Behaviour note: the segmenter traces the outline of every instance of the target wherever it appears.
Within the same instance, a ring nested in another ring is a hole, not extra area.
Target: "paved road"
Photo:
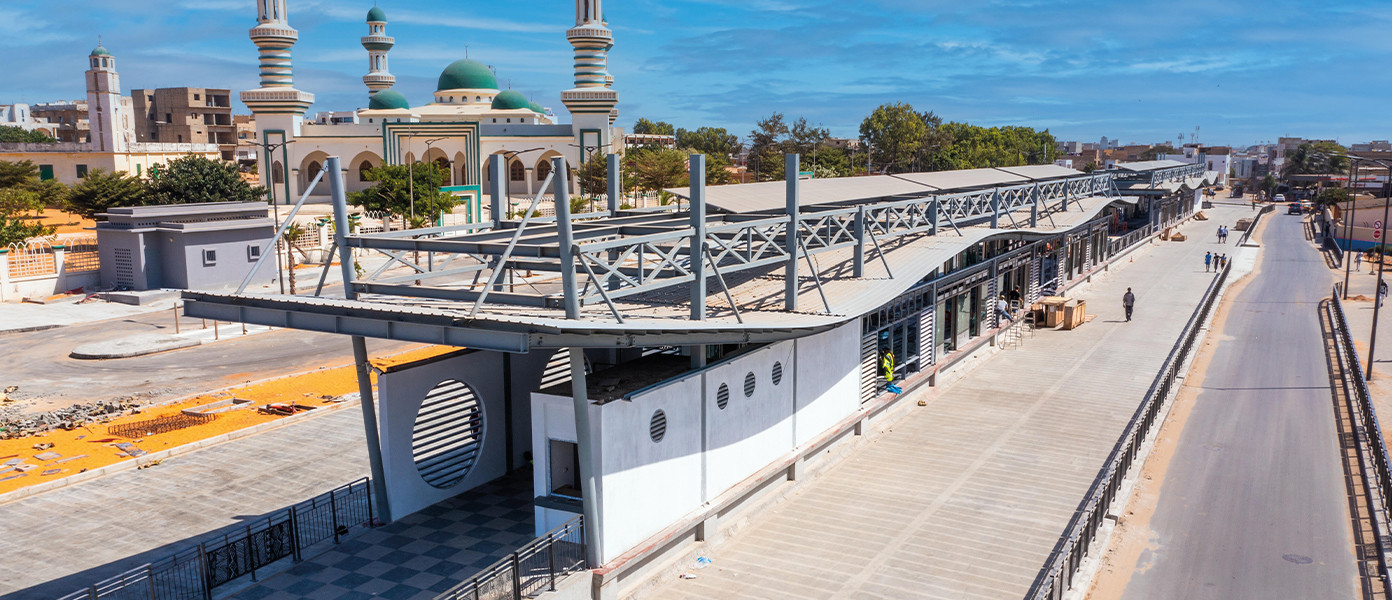
[[[872,443],[862,447],[713,553],[714,565],[698,572],[698,579],[668,581],[652,593],[653,598],[928,598],[1016,600],[1024,595],[1160,367],[1213,275],[1202,268],[1205,250],[1231,251],[1233,247],[1212,244],[1214,225],[1251,214],[1244,208],[1221,206],[1207,212],[1213,220],[1187,225],[1188,242],[1160,242],[1078,294],[1099,318],[1072,332],[1043,331],[1019,348],[1004,351],[930,399],[928,407],[915,409]],[[1124,322],[1119,298],[1132,286],[1138,298],[1134,322]]]
[[[1228,303],[1228,316],[1214,339],[1219,340],[1193,408],[1179,438],[1150,523],[1154,545],[1142,555],[1123,596],[1126,600],[1314,598],[1355,598],[1359,594],[1350,520],[1317,305],[1329,293],[1330,273],[1319,254],[1304,240],[1299,218],[1276,213],[1265,228],[1258,275]]]
[[[20,407],[25,410],[51,410],[75,403],[129,396],[136,396],[168,399],[232,385],[249,380],[258,380],[352,362],[351,347],[344,336],[287,330],[281,330],[164,353],[114,360],[78,360],[67,356],[77,346],[91,342],[118,339],[136,334],[174,333],[173,311],[165,311],[41,331],[0,336],[0,356],[12,357],[0,376],[0,387],[19,385]],[[403,350],[415,345],[369,339],[369,351],[373,356]],[[201,327],[199,319],[183,318],[181,328]]]

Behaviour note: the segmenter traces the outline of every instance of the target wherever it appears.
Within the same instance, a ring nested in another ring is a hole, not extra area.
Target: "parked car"
[[[1279,203],[1286,202],[1286,196],[1283,194],[1276,194],[1274,198],[1274,202]]]

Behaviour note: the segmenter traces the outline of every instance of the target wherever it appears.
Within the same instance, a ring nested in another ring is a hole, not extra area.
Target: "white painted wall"
[[[385,480],[393,521],[502,476],[506,470],[504,400],[502,380],[502,358],[500,353],[477,351],[380,375],[378,381],[378,410]],[[437,384],[448,379],[459,380],[473,388],[483,407],[483,444],[475,464],[463,479],[448,489],[438,489],[425,482],[416,469],[412,453],[412,434],[417,413],[427,392]]]
[[[599,465],[599,510],[602,522],[603,559],[607,563],[751,476],[829,430],[834,424],[859,411],[859,325],[858,321],[816,336],[770,345],[655,386],[627,401],[613,401],[602,406],[590,405]],[[549,493],[548,439],[576,442],[571,398],[532,393],[532,449],[534,457],[534,488],[539,496]],[[536,508],[538,535],[572,517],[574,513],[546,508]],[[650,418],[658,408],[667,413],[667,436],[656,444],[649,437]],[[721,382],[729,386],[731,399],[724,410],[717,408],[717,393]],[[744,379],[753,372],[756,390],[747,398],[744,393]],[[773,364],[782,363],[783,376],[779,385],[772,384]]]

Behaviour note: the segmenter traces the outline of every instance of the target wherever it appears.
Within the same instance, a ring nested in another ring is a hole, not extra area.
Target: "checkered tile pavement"
[[[363,533],[231,597],[237,600],[350,600],[380,598],[395,600],[429,600],[535,538],[532,481],[527,473],[509,475],[380,528]]]

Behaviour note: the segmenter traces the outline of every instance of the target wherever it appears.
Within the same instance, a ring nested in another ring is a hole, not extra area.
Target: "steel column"
[[[999,190],[997,189],[992,191],[991,204],[991,208],[992,212],[990,222],[990,229],[997,229],[999,226],[999,218],[1001,210],[1001,196]]]
[[[938,231],[938,227],[940,200],[935,196],[929,204],[927,208],[927,213],[930,229],[930,235],[937,235]]]
[[[620,205],[619,201],[621,190],[621,176],[619,155],[611,153],[606,156],[607,166],[607,209],[610,216],[616,215]]]
[[[568,178],[563,176],[552,178],[558,241],[559,258],[564,298],[564,303],[568,319],[579,319],[579,301],[574,253],[574,239],[572,227],[568,194]],[[552,157],[552,173],[564,174],[566,167],[563,157]]]
[[[865,206],[862,205],[858,207],[854,222],[854,233],[856,242],[854,249],[853,276],[857,278],[864,278],[865,256],[865,225],[866,211]]]
[[[797,310],[798,281],[799,227],[799,154],[785,154],[786,214],[788,218],[788,224],[785,236],[785,244],[788,255],[784,270],[785,280],[785,309],[789,311]]]
[[[490,175],[489,189],[490,197],[490,210],[494,228],[498,228],[507,217],[506,211],[507,207],[504,197],[505,183],[504,177],[505,171],[503,162],[504,156],[500,154],[494,154],[489,157],[488,167]]]
[[[354,357],[369,458],[373,494],[376,498],[377,518],[383,523],[391,522],[391,513],[387,494],[373,389],[371,381],[370,365],[364,336],[352,336],[351,341]],[[339,249],[345,299],[356,300],[357,294],[351,283],[355,276],[354,262],[351,249],[346,243],[349,222],[344,183],[339,157],[331,156],[326,159],[325,171],[330,174],[330,191],[334,209],[335,227],[335,243]]]
[[[689,242],[689,251],[690,269],[693,276],[690,291],[690,319],[695,320],[705,320],[706,282],[704,252],[706,232],[705,197],[705,156],[701,154],[692,154],[689,158],[689,210],[692,232]]]
[[[1034,228],[1038,226],[1039,205],[1040,201],[1039,186],[1036,182],[1031,189],[1031,206],[1030,227]]]

